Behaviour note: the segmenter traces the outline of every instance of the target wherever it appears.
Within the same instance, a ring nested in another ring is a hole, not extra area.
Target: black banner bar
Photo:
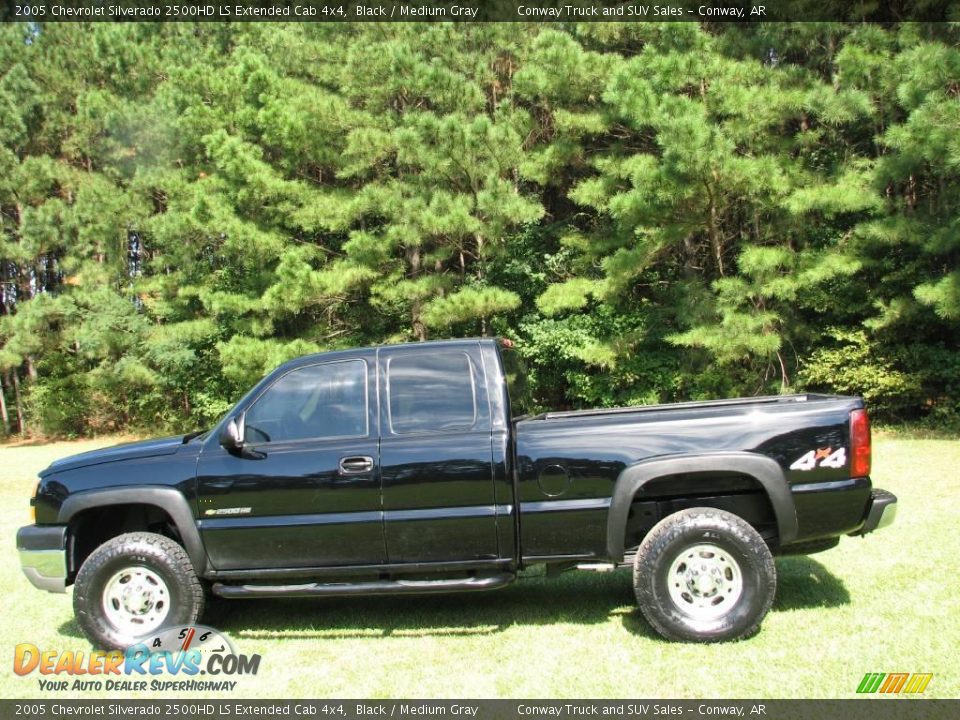
[[[747,2],[736,0],[498,0],[371,0],[365,2],[338,2],[334,0],[233,0],[4,0],[0,0],[0,22],[106,22],[129,21],[169,22],[278,21],[317,22],[416,22],[421,21],[470,22],[648,22],[681,21],[746,23],[769,22],[848,21],[855,22],[933,22],[960,21],[960,0],[758,0]]]
[[[440,718],[539,720],[543,718],[562,720],[605,717],[611,718],[692,719],[744,718],[755,720],[800,720],[841,718],[845,720],[945,720],[960,717],[960,700],[940,700],[878,698],[841,700],[402,700],[174,700],[0,700],[0,718],[164,718],[168,720],[255,718],[393,718],[397,720]]]

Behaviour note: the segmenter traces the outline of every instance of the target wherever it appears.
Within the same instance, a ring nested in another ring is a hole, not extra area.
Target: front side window
[[[466,353],[459,351],[437,351],[429,354],[398,355],[390,358],[388,365],[389,405],[391,430],[397,434],[468,430],[476,423],[476,403],[473,366]]]
[[[367,435],[367,373],[366,364],[361,359],[308,366],[291,371],[267,389],[245,413],[245,439],[249,442],[275,442],[338,437],[361,437]]]

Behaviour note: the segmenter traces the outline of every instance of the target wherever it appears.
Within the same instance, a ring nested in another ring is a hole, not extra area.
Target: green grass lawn
[[[900,436],[874,439],[874,482],[900,496],[897,524],[865,538],[845,538],[837,548],[815,556],[778,559],[779,589],[774,606],[757,637],[739,643],[705,646],[668,643],[653,634],[634,605],[628,571],[601,574],[572,572],[550,581],[534,572],[508,588],[487,594],[365,599],[221,601],[209,608],[205,622],[229,633],[241,653],[263,655],[259,675],[242,679],[233,697],[293,698],[352,697],[476,698],[481,697],[704,697],[727,698],[851,697],[865,672],[934,672],[926,697],[960,697],[955,657],[960,643],[960,582],[957,575],[958,500],[960,496],[960,440],[912,440]],[[39,697],[37,674],[21,678],[11,671],[15,644],[30,641],[43,649],[90,650],[72,617],[71,596],[45,594],[32,588],[20,572],[13,539],[17,527],[28,522],[28,499],[38,471],[53,459],[113,442],[104,440],[33,446],[0,446],[0,500],[3,508],[0,571],[6,610],[0,629],[0,648],[7,658],[0,676],[0,698]]]

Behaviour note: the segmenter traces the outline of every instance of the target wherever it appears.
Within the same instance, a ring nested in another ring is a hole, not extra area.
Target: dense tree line
[[[240,391],[284,359],[324,349],[452,336],[503,334],[519,341],[539,404],[558,407],[644,403],[809,389],[863,394],[885,418],[956,424],[960,413],[960,31],[951,25],[794,24],[634,24],[311,24],[17,24],[0,26],[0,372],[5,430],[72,434],[128,428],[202,428],[224,412]]]

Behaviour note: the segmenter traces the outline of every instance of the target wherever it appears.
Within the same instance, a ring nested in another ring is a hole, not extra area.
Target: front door
[[[380,415],[381,447],[381,468],[385,535],[389,563],[486,560],[498,558],[496,507],[493,482],[490,413],[478,344],[423,348],[412,346],[380,349],[379,355],[382,408]]]
[[[356,358],[299,366],[275,380],[244,411],[245,452],[241,455],[226,451],[212,438],[205,446],[198,463],[198,502],[201,532],[211,561],[217,570],[375,564],[385,562],[378,456],[375,353]]]

